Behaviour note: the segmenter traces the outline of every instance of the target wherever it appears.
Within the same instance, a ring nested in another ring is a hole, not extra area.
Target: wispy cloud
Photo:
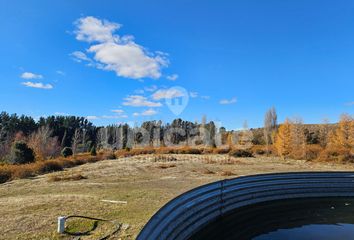
[[[101,118],[106,119],[115,119],[128,118],[128,115],[124,114],[119,114],[121,115],[105,115],[101,116]]]
[[[237,102],[237,98],[235,97],[231,98],[233,99],[223,99],[219,101],[219,103],[224,105],[236,103]]]
[[[167,54],[158,51],[154,52],[149,52],[142,46],[136,43],[133,36],[129,35],[121,36],[115,33],[123,25],[116,23],[100,19],[90,16],[78,19],[74,24],[76,28],[75,32],[77,40],[91,43],[95,43],[88,48],[87,52],[93,54],[95,62],[101,65],[97,65],[95,66],[101,69],[115,72],[118,76],[136,79],[145,78],[160,78],[161,74],[161,69],[168,66],[169,62],[167,58]],[[71,54],[79,61],[90,61],[91,59],[85,53],[78,51]]]
[[[39,82],[33,82],[27,81],[29,82],[22,82],[21,84],[27,87],[42,89],[51,89],[54,87],[50,84],[46,84]]]
[[[110,111],[118,114],[123,114],[124,112],[124,110],[120,109],[115,109]]]
[[[55,112],[54,115],[63,116],[69,116],[69,114],[64,112]]]
[[[158,112],[156,110],[152,109],[147,109],[149,110],[146,110],[140,113],[137,112],[133,113],[133,116],[137,117],[138,116],[152,116],[157,114]]]
[[[128,115],[124,114],[121,114],[117,115],[107,115],[97,116],[95,115],[87,116],[86,119],[91,120],[107,119],[117,119],[128,118]]]
[[[65,76],[66,75],[64,71],[58,70],[55,72],[60,75]]]
[[[149,101],[146,97],[139,95],[131,95],[123,99],[125,100],[123,103],[124,106],[141,107],[158,107],[162,106],[162,104],[158,102]]]
[[[170,89],[161,89],[155,92],[152,96],[152,97],[154,100],[169,99],[173,98],[180,97],[184,96],[184,93],[178,89],[172,88]]]
[[[70,54],[76,62],[80,62],[85,61],[90,63],[94,61],[88,57],[84,52],[78,51],[74,51],[76,52],[73,52]]]
[[[201,96],[201,98],[206,100],[210,99],[210,96]]]
[[[178,79],[179,76],[177,74],[174,74],[166,76],[166,80],[167,79],[171,81],[174,81]]]
[[[197,98],[198,96],[198,92],[191,92],[189,93],[191,98]]]
[[[97,116],[92,115],[90,116],[86,116],[86,119],[89,120],[96,120],[100,118]]]
[[[22,73],[20,77],[24,79],[42,79],[43,77],[42,75],[33,73],[31,72],[25,72],[23,73]]]
[[[156,91],[158,87],[155,85],[151,85],[153,86],[144,87],[144,90],[148,92],[152,92]]]

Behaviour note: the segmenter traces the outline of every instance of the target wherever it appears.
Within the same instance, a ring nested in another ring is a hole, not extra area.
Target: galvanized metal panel
[[[187,238],[207,224],[222,215],[241,207],[257,203],[275,200],[298,198],[329,197],[338,196],[354,197],[354,172],[299,172],[297,173],[287,173],[265,174],[235,178],[216,182],[193,189],[179,196],[172,200],[159,210],[149,221],[142,230],[137,238],[139,240],[183,240]]]

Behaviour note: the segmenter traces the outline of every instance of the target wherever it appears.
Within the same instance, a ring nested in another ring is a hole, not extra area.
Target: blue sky
[[[0,39],[0,109],[11,113],[26,114],[34,117],[61,114],[87,116],[97,125],[122,122],[140,122],[145,120],[160,119],[166,122],[178,117],[191,121],[200,120],[203,115],[229,128],[240,128],[246,119],[250,127],[262,126],[264,113],[268,108],[275,105],[281,122],[287,117],[301,116],[306,123],[320,122],[324,117],[335,122],[341,113],[354,114],[354,1],[339,1],[233,1],[187,0],[169,1],[158,0],[148,1],[138,0],[120,1],[34,1],[2,0],[0,4],[0,28],[2,32]],[[167,106],[172,97],[185,98],[187,93],[189,100],[184,110],[177,116]]]

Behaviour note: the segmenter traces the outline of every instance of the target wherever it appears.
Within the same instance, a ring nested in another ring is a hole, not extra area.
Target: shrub
[[[4,183],[10,180],[12,176],[11,171],[10,171],[4,167],[3,166],[0,170],[0,183]]]
[[[323,150],[323,149],[320,145],[316,145],[315,144],[311,145],[307,145],[306,147],[305,154],[305,158],[306,160],[310,160],[317,159],[320,155],[320,154]]]
[[[87,177],[82,175],[79,173],[71,173],[73,174],[63,175],[54,175],[50,176],[48,180],[49,182],[66,181],[77,181],[85,179],[87,179]]]
[[[182,154],[202,154],[202,150],[195,148],[183,147],[185,148],[180,148],[175,150],[178,151],[175,153]]]
[[[90,151],[90,155],[92,156],[96,156],[97,154],[95,146],[93,146]]]
[[[214,150],[217,150],[215,149],[209,148],[205,148],[202,150],[202,154],[212,154]]]
[[[354,155],[350,153],[351,152],[347,149],[343,148],[335,148],[329,147],[320,153],[319,158],[321,160],[326,160],[324,161],[330,160],[342,162],[353,162],[354,160]]]
[[[213,150],[213,153],[216,154],[226,154],[230,152],[230,148],[217,148]]]
[[[102,156],[102,159],[105,160],[112,160],[117,158],[114,152],[106,152],[108,153],[104,153]]]
[[[17,141],[12,145],[10,156],[8,161],[13,164],[23,164],[30,163],[35,161],[35,158],[33,150],[30,148],[28,146],[25,142],[21,141]]]
[[[73,155],[73,153],[72,148],[68,147],[66,147],[62,150],[61,155],[66,158]]]
[[[37,169],[37,172],[40,173],[46,173],[50,172],[59,171],[63,170],[63,165],[60,161],[54,160],[47,160],[49,161],[42,162],[39,165]]]
[[[233,150],[229,152],[229,155],[235,157],[253,157],[253,155],[251,151],[242,149],[236,149],[238,150]]]

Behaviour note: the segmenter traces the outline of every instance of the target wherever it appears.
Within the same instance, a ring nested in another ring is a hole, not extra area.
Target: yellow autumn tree
[[[275,140],[275,147],[279,155],[280,156],[284,158],[284,157],[288,156],[291,152],[291,124],[289,120],[287,118],[284,123],[279,126],[277,134]]]
[[[336,159],[344,161],[350,160],[354,160],[354,118],[347,114],[343,114],[340,119],[337,125],[335,130],[331,131],[328,135],[328,143],[326,147],[325,151],[323,151],[322,158],[329,159]]]
[[[303,122],[301,118],[295,118],[290,121],[291,134],[290,138],[291,140],[291,157],[295,159],[304,159],[306,155],[306,138],[304,130],[304,126]]]
[[[336,148],[343,149],[352,150],[354,147],[354,139],[353,141],[354,135],[354,118],[347,114],[343,114],[341,117],[337,127],[335,131],[330,135],[329,140],[331,146]]]

